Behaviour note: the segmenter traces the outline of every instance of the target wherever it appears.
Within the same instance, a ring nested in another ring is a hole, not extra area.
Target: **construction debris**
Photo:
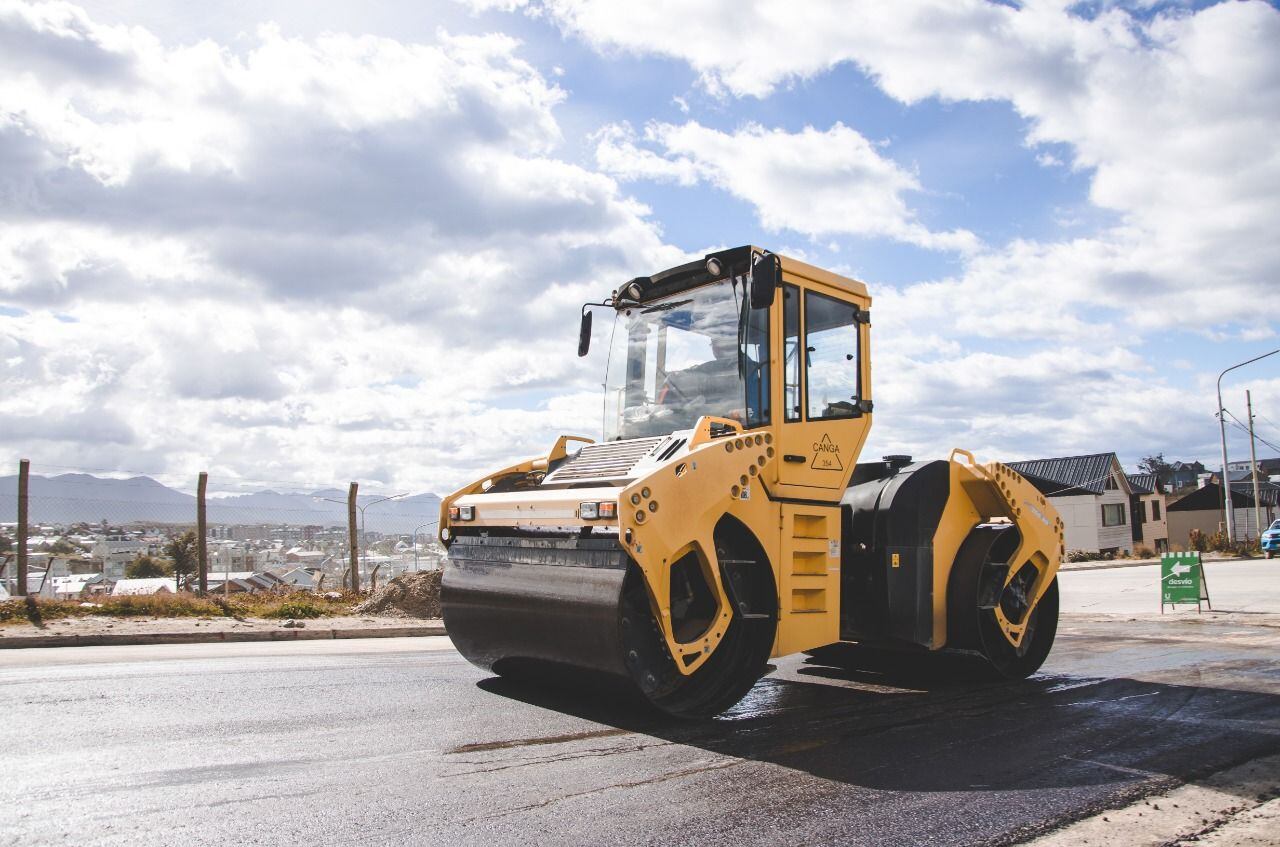
[[[356,607],[354,611],[360,614],[370,614],[393,617],[407,617],[433,619],[441,617],[440,596],[441,570],[406,573],[396,577],[375,591],[370,598]]]

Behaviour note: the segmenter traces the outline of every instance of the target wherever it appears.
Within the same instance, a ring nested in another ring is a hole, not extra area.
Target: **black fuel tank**
[[[937,460],[901,465],[892,461],[857,466],[853,483],[842,498],[841,638],[845,640],[908,642],[931,647],[933,620],[933,538],[949,496],[950,472],[947,461]]]

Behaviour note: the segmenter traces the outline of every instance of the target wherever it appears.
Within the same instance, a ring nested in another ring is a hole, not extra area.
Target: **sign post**
[[[1195,603],[1200,613],[1202,602],[1211,609],[1200,552],[1193,552],[1166,553],[1161,555],[1161,578],[1160,585],[1162,614],[1166,605],[1188,604]]]

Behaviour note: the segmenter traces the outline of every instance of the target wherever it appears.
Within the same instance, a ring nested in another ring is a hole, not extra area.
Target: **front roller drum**
[[[712,716],[739,701],[765,671],[776,625],[776,616],[750,613],[763,602],[763,579],[736,571],[731,563],[721,565],[722,576],[736,593],[735,617],[711,657],[691,675],[680,674],[657,626],[641,572],[614,541],[599,539],[484,538],[461,536],[452,543],[442,585],[442,605],[446,628],[457,650],[472,663],[500,675],[541,682],[577,673],[584,678],[598,672],[624,681],[639,697],[670,715],[694,718]]]

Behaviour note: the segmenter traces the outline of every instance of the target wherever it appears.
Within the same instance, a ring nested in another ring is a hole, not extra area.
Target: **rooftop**
[[[1101,495],[1106,489],[1106,482],[1118,463],[1114,452],[1065,457],[1051,458],[1005,463],[1023,476],[1047,496],[1081,494]]]

